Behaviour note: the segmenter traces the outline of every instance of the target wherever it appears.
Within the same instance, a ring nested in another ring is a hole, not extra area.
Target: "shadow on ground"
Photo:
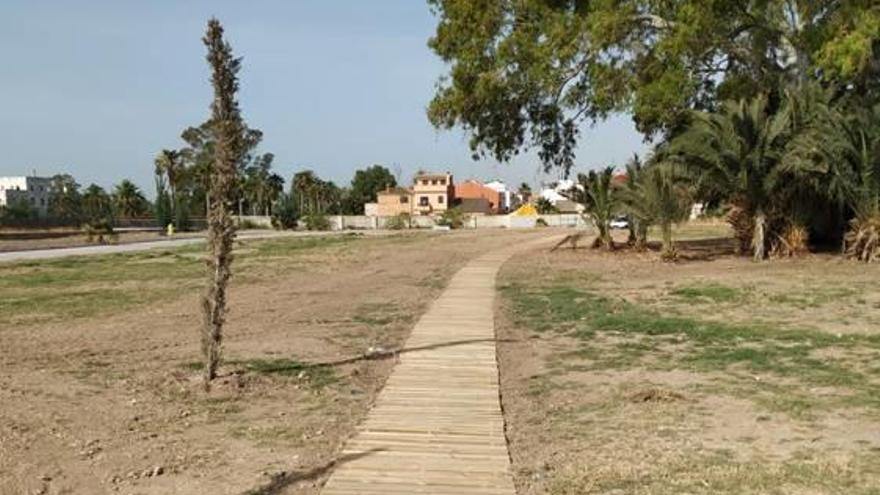
[[[339,458],[324,465],[308,471],[302,471],[282,472],[272,476],[271,480],[266,484],[262,486],[244,493],[244,495],[276,495],[282,493],[286,488],[298,483],[306,481],[312,482],[321,479],[324,475],[328,474],[337,466],[362,458],[387,449],[381,448],[376,448],[368,451],[355,454],[344,455]]]

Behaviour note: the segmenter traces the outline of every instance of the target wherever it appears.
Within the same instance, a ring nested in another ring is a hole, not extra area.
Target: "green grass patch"
[[[880,337],[855,335],[837,336],[814,330],[785,328],[758,324],[735,324],[682,316],[668,316],[623,300],[612,299],[589,290],[564,286],[530,287],[509,284],[501,290],[512,305],[514,323],[539,333],[552,331],[579,339],[578,346],[562,356],[563,363],[556,363],[557,367],[566,368],[565,359],[587,361],[596,369],[644,367],[652,369],[688,369],[700,372],[720,371],[745,376],[767,376],[783,378],[812,387],[840,387],[848,392],[845,397],[834,397],[812,400],[810,405],[860,405],[880,408],[880,377],[856,366],[846,351],[857,349],[880,359]],[[818,359],[817,351],[834,348],[841,357]],[[802,401],[795,401],[799,410],[804,409]]]
[[[845,462],[836,461],[808,454],[785,462],[737,462],[723,451],[709,454],[692,454],[654,463],[649,467],[634,469],[630,466],[612,466],[599,472],[578,468],[554,475],[548,490],[550,494],[559,495],[623,493],[635,495],[676,495],[685,493],[697,495],[711,495],[720,493],[749,495],[795,493],[844,493],[856,495],[875,495],[879,493],[873,482],[880,473],[880,454],[874,453],[861,454]]]
[[[744,295],[742,290],[721,285],[710,284],[710,285],[678,287],[669,292],[671,295],[684,299],[690,302],[700,302],[723,303],[734,302],[740,300]]]
[[[148,304],[174,300],[185,294],[199,291],[205,281],[204,243],[168,249],[156,249],[133,253],[73,257],[0,264],[0,324],[19,323],[36,324],[54,321],[105,316]],[[302,237],[247,241],[237,245],[237,257],[233,265],[233,282],[247,283],[278,275],[279,263],[296,263],[303,255],[349,245],[363,237],[356,234],[324,237]]]

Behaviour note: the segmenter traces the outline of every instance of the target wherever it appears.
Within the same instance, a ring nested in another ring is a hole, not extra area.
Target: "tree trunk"
[[[613,240],[611,236],[610,231],[607,225],[599,227],[599,236],[602,245],[606,250],[611,251],[614,249],[614,245]]]
[[[647,234],[648,228],[646,224],[640,222],[637,227],[636,236],[635,248],[640,251],[643,251],[647,249]]]
[[[672,233],[672,227],[671,223],[661,223],[662,243],[662,254],[663,258],[667,259],[671,259],[675,257],[675,250],[673,242]]]
[[[765,252],[766,216],[762,208],[757,208],[754,220],[754,229],[752,239],[752,246],[755,261],[761,261],[765,259],[766,254]]]

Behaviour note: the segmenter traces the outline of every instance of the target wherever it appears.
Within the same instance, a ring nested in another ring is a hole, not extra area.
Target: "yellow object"
[[[173,223],[169,223],[166,230],[168,238],[173,236],[175,231]]]
[[[524,204],[514,212],[513,215],[522,217],[527,216],[538,216],[538,212],[532,204]]]

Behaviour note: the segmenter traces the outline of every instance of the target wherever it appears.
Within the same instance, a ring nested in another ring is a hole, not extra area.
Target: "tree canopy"
[[[377,193],[387,188],[396,186],[397,182],[393,174],[386,167],[379,165],[374,165],[365,169],[356,171],[351,183],[351,188],[347,197],[347,203],[352,206],[349,208],[353,214],[364,214],[364,203],[375,202],[377,199]]]
[[[468,133],[475,158],[488,155],[504,162],[525,149],[536,148],[545,167],[559,166],[568,169],[573,165],[580,126],[585,122],[596,122],[615,112],[631,112],[637,128],[647,138],[667,135],[686,122],[689,110],[713,110],[719,100],[753,97],[783,82],[819,78],[843,91],[858,92],[877,85],[880,28],[880,7],[873,0],[767,0],[748,2],[737,0],[679,0],[664,2],[649,0],[427,0],[438,19],[437,31],[428,44],[449,67],[449,73],[440,80],[427,114],[437,128],[463,127]]]

